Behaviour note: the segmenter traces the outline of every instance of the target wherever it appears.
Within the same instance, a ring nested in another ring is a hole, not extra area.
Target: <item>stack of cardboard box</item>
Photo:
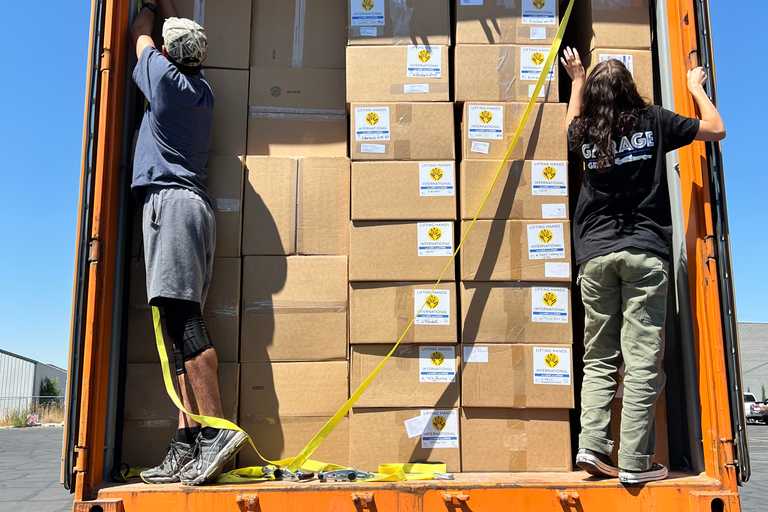
[[[457,0],[456,100],[464,101],[462,135],[463,158],[460,171],[460,209],[465,232],[477,212],[478,218],[461,251],[462,363],[461,420],[462,442],[462,467],[464,471],[563,471],[571,468],[569,409],[574,406],[572,370],[570,300],[570,232],[568,218],[567,148],[565,138],[565,106],[558,102],[557,65],[553,69],[510,161],[502,166],[500,178],[484,205],[484,195],[499,167],[540,74],[559,21],[557,0],[501,3]],[[499,440],[491,448],[487,439]]]
[[[351,417],[350,461],[354,466],[374,471],[380,462],[445,461],[452,472],[460,469],[458,415],[457,293],[451,261],[456,214],[454,111],[450,98],[450,4],[448,0],[405,2],[393,0],[349,0],[347,63],[347,99],[350,105],[352,176],[351,184],[352,224],[350,239],[350,301],[351,387],[356,387],[384,357],[415,314],[414,326],[393,358],[354,407]],[[443,283],[433,290],[432,284],[448,264]]]

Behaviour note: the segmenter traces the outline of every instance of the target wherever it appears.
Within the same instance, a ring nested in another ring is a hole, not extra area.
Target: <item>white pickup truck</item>
[[[768,423],[768,406],[758,401],[753,392],[744,392],[744,411],[745,417],[748,423],[757,423],[759,422]]]

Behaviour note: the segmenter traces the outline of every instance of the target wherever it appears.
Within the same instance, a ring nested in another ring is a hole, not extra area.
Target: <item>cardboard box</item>
[[[573,343],[573,332],[569,286],[546,284],[495,282],[461,282],[462,328],[462,343],[526,343],[569,344]]]
[[[320,361],[347,358],[347,256],[323,256],[259,257],[244,257],[243,264],[242,325],[241,362],[287,361]]]
[[[213,202],[216,222],[216,243],[215,256],[220,257],[239,257],[241,252],[242,212],[244,169],[243,163],[237,155],[228,155],[214,154],[209,157],[207,170],[208,174],[207,185],[208,192]]]
[[[296,250],[296,201],[298,170],[298,160],[287,158],[263,157],[248,156],[246,160],[247,178],[244,194],[243,239],[242,255],[279,255],[294,254]]]
[[[320,430],[330,416],[308,417],[255,417],[240,425],[252,436],[257,447],[263,455],[271,460],[279,460],[297,455],[314,434]],[[345,466],[349,465],[349,450],[350,446],[349,425],[349,418],[344,417],[337,426],[312,455],[312,459]],[[238,456],[238,467],[245,467],[263,464],[252,449],[246,448],[241,451]]]
[[[348,45],[399,45],[420,44],[451,45],[450,7],[446,0],[410,0],[406,2],[399,0],[373,0],[366,2],[359,0],[349,0],[348,19]]]
[[[357,344],[384,343],[394,343],[413,317],[415,322],[401,343],[457,343],[457,300],[455,283],[443,283],[435,287],[432,283],[419,284],[413,283],[352,283],[350,287],[350,343]]]
[[[315,255],[345,255],[348,251],[348,242],[350,210],[350,160],[345,157],[341,158],[306,158],[299,161],[298,172],[297,232],[296,239],[298,254]]]
[[[240,418],[243,423],[257,422],[266,417],[325,417],[326,419],[335,413],[348,397],[348,375],[349,367],[347,361],[328,361],[324,362],[260,363],[241,364],[240,399]]]
[[[379,464],[393,462],[437,462],[446,463],[448,472],[456,472],[460,471],[459,428],[458,409],[434,410],[407,408],[354,408],[350,418],[350,464],[356,468],[369,471],[376,471]],[[406,421],[410,426],[419,423],[415,436],[410,437],[406,429]]]
[[[458,369],[459,362],[456,345],[419,345],[407,344],[400,346],[355,405],[359,407],[430,407],[444,408],[457,407],[459,398]],[[392,347],[392,343],[384,345],[353,345],[351,353],[350,389],[354,390],[383,359]]]
[[[453,103],[354,103],[350,104],[351,141],[350,154],[352,160],[455,160],[453,110]]]
[[[344,69],[344,62],[346,7],[346,0],[307,0],[300,2],[265,0],[253,0],[253,17],[251,61],[253,66],[279,68],[301,68]]]
[[[230,363],[237,362],[239,357],[240,293],[240,258],[215,258],[214,263],[213,277],[203,312],[211,341],[216,349],[218,358],[221,363]],[[129,301],[127,325],[127,362],[132,363],[159,363],[151,310],[147,300],[145,269],[143,257],[131,260],[130,267]]]
[[[587,73],[591,73],[598,63],[610,59],[620,60],[628,69],[632,74],[639,93],[648,103],[653,103],[654,99],[654,70],[652,51],[646,50],[612,49],[597,48],[593,50],[585,59],[585,65],[588,69]]]
[[[462,135],[463,153],[465,159],[480,159],[501,160],[504,155],[526,107],[526,103],[483,103],[467,102],[464,106]],[[532,112],[529,120],[522,132],[520,139],[511,156],[512,160],[568,160],[565,120],[566,105],[553,103],[537,103]]]
[[[455,50],[455,101],[528,101],[534,93],[535,86],[544,67],[550,48],[546,46],[536,46],[501,44],[493,45],[480,44],[476,45],[458,45]],[[539,101],[557,102],[559,98],[558,66],[556,61],[538,97]]]
[[[595,48],[621,48],[644,49],[649,50],[651,46],[650,9],[648,0],[593,0],[584,3],[583,8],[575,20],[582,29],[582,34],[586,35],[585,47],[590,49]]]
[[[138,421],[171,420],[176,424],[178,411],[165,392],[161,368],[159,363],[130,363],[126,365],[125,376],[125,404],[123,413],[125,421]],[[239,365],[235,363],[219,363],[219,385],[221,394],[224,417],[232,421],[237,421],[237,417],[239,397]]]
[[[450,81],[449,50],[448,46],[348,46],[346,52],[347,69],[346,78],[346,93],[348,102],[375,101],[450,101],[449,88]]]
[[[469,472],[494,471],[505,472],[572,472],[571,459],[572,461],[569,415],[568,410],[528,410],[489,408],[463,408],[461,413],[462,457],[462,471]]]
[[[463,344],[462,349],[462,391],[461,402],[463,407],[490,407],[524,409],[532,408],[541,409],[566,409],[574,407],[573,357],[571,345],[553,345],[491,344],[485,345]]]
[[[497,181],[485,205],[479,212],[478,219],[565,219],[569,218],[568,173],[568,161],[526,161],[514,160],[505,163]],[[460,175],[461,187],[461,219],[472,219],[478,210],[493,179],[503,161],[483,160],[464,160],[461,164]]]
[[[239,156],[245,154],[246,135],[248,104],[248,90],[249,74],[248,70],[213,69],[207,69],[203,71],[214,92],[216,102],[213,112],[213,124],[210,150],[211,154],[235,155]]]
[[[482,220],[477,222],[467,237],[461,252],[462,279],[468,281],[548,281],[571,282],[571,260],[570,223],[566,221],[520,221]],[[463,221],[462,226],[462,234],[468,227],[469,221]]]
[[[248,121],[247,155],[254,155],[284,157],[347,157],[347,135],[348,127],[346,115],[343,110],[339,112],[315,112],[303,110],[295,111],[267,108],[251,107]]]
[[[456,0],[456,36],[457,44],[527,44],[548,45],[553,41],[559,25],[558,0],[545,0],[541,2],[476,1]]]
[[[225,3],[213,1],[203,2],[192,0],[176,0],[175,5],[178,16],[195,20],[204,27],[208,41],[208,55],[204,63],[206,67],[248,69],[249,65],[251,14],[251,0],[229,0]]]
[[[454,225],[453,221],[403,222],[385,222],[353,221],[350,233],[349,281],[435,281],[450,260],[454,249],[453,237]],[[450,281],[455,279],[454,265],[449,265],[443,276],[443,280]]]
[[[373,162],[356,162],[352,164],[351,194],[352,198],[352,220],[435,220],[456,218],[456,176],[455,161],[433,162]]]
[[[153,467],[161,462],[168,451],[169,443],[176,431],[178,423],[177,417],[157,420],[124,420],[122,427],[122,442],[120,446],[121,454],[120,461],[132,467]]]
[[[277,67],[251,67],[249,105],[260,107],[270,107],[275,109],[324,110],[343,112],[345,108],[345,73],[343,69],[286,68]]]

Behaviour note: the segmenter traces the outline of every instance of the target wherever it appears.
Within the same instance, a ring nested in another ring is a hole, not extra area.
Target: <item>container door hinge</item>
[[[564,511],[569,511],[572,509],[577,510],[581,510],[580,497],[577,491],[559,491],[558,496],[561,506]]]
[[[84,446],[75,446],[75,457],[74,472],[85,472],[85,462],[87,455],[88,448]]]
[[[98,263],[100,256],[100,242],[98,238],[94,238],[89,242],[88,263]]]
[[[101,54],[100,63],[100,71],[107,71],[111,69],[111,53],[110,49],[105,48]]]
[[[257,512],[259,509],[259,496],[256,494],[252,494],[250,495],[237,495],[236,501],[238,508],[241,512]]]
[[[703,238],[704,246],[704,262],[706,266],[711,262],[716,262],[715,249],[715,241],[713,235],[708,235]]]

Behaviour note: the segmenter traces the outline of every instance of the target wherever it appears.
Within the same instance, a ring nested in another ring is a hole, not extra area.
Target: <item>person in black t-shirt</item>
[[[577,155],[584,164],[582,183],[572,224],[576,261],[579,266],[577,284],[580,288],[585,309],[584,358],[584,378],[581,397],[581,430],[576,462],[579,467],[594,475],[617,477],[625,484],[636,484],[666,478],[668,471],[664,466],[653,464],[655,405],[665,380],[662,364],[672,228],[670,202],[664,157],[666,153],[698,140],[717,141],[726,137],[722,119],[703,88],[707,76],[701,67],[688,71],[688,87],[701,113],[701,119],[692,119],[647,103],[639,94],[629,70],[619,60],[608,60],[597,65],[587,78],[577,50],[566,48],[561,61],[572,81],[572,91],[567,116],[569,150]],[[624,389],[617,469],[609,457],[613,448],[610,431],[611,404],[617,392],[619,367],[624,362]]]

